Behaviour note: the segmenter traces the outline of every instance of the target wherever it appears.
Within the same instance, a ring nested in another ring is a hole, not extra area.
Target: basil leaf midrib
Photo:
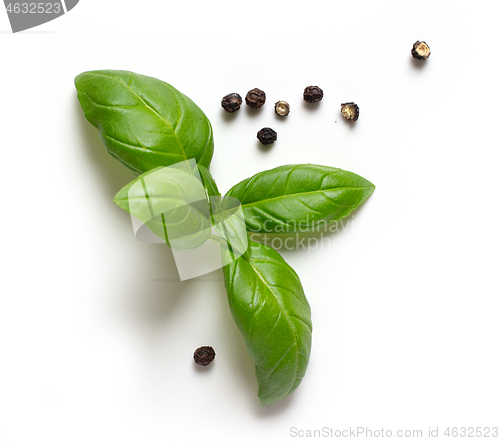
[[[275,293],[273,288],[276,286],[267,283],[260,274],[258,270],[252,262],[247,258],[243,256],[252,268],[255,274],[261,281],[269,290],[273,296],[280,309],[280,312],[277,318],[273,327],[269,333],[269,335],[272,331],[278,324],[281,317],[285,317],[285,318],[288,323],[289,327],[293,330],[292,334],[294,339],[294,343],[289,347],[283,356],[269,374],[269,377],[275,372],[279,365],[292,349],[293,347],[297,348],[295,357],[296,361],[296,366],[295,372],[298,377],[299,363],[299,343],[297,337],[298,332],[296,327],[292,323],[289,317],[286,309],[283,304]],[[268,261],[264,260],[256,260],[256,262],[269,263]],[[254,303],[254,298],[252,298],[252,307]],[[286,291],[291,292],[290,290],[286,289]],[[292,389],[293,385],[292,386],[289,391]],[[262,303],[265,304],[265,301]],[[259,311],[259,308],[256,310]]]
[[[288,197],[297,197],[297,196],[314,194],[323,193],[329,191],[333,191],[351,189],[369,189],[372,187],[366,186],[360,186],[358,187],[342,187],[322,190],[306,192],[298,193],[292,193],[277,197],[272,198],[268,198],[248,203],[242,203],[241,206],[246,207],[254,205],[259,203],[271,201],[276,200],[281,200]],[[350,207],[347,205],[342,205],[330,200],[325,194],[324,196],[332,203],[341,207]],[[302,202],[304,201],[299,201]]]
[[[285,308],[273,289],[275,286],[268,284],[262,277],[255,266],[247,259],[250,265],[253,269],[255,273],[260,279],[264,285],[268,287],[269,291],[273,294],[274,299],[280,308],[280,314],[276,320],[274,327],[273,325],[273,330],[278,324],[281,316],[285,317],[286,321],[288,322],[289,326],[293,331],[292,334],[294,339],[294,343],[289,348],[278,362],[271,372],[270,372],[268,377],[270,377],[275,371],[289,352],[294,348],[296,348],[296,367],[295,371],[296,373],[296,377],[298,377],[299,362],[299,345],[297,337],[298,331],[291,321]],[[292,389],[293,383],[288,392],[289,394]],[[266,261],[260,260],[260,262],[267,263]],[[291,290],[285,290],[289,292]]]

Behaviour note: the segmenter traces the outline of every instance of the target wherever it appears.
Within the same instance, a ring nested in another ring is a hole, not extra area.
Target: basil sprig
[[[353,173],[336,168],[309,164],[288,165],[261,172],[235,185],[222,200],[216,184],[208,169],[213,153],[213,139],[211,124],[203,113],[190,99],[163,81],[129,72],[108,70],[82,73],[75,81],[81,106],[88,121],[97,128],[108,151],[131,171],[140,176],[119,191],[114,200],[117,205],[135,216],[170,245],[174,242],[180,249],[194,249],[209,239],[212,226],[221,242],[224,277],[230,309],[255,364],[259,398],[264,407],[284,398],[297,388],[305,375],[311,351],[312,333],[311,310],[298,276],[277,251],[251,239],[245,231],[274,233],[309,230],[344,218],[363,203],[376,188],[371,182]],[[161,169],[191,159],[196,159],[199,179],[189,174],[176,173],[164,174]]]

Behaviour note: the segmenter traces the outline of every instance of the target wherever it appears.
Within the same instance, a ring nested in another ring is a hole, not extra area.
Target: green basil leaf
[[[222,248],[223,266],[235,260],[245,253],[248,247],[248,235],[246,229],[244,216],[238,201],[233,198],[234,206],[228,209],[221,209],[214,213],[213,218],[213,226],[218,235],[227,242],[220,246],[228,248],[226,249]],[[224,258],[230,258],[228,261]]]
[[[198,164],[198,168],[201,179],[205,189],[206,189],[207,196],[221,196],[215,181],[213,177],[209,171],[205,166]]]
[[[219,211],[221,204],[221,195],[218,189],[215,181],[208,169],[202,165],[198,165],[199,173],[208,198],[213,223],[215,222],[214,215]]]
[[[274,249],[248,239],[249,248],[243,256],[224,267],[225,282],[228,295],[229,305],[234,319],[245,340],[248,350],[256,365],[256,375],[259,387],[258,395],[263,406],[267,406],[284,398],[297,388],[305,374],[310,355],[312,334],[311,311],[298,276],[294,271]]]
[[[371,182],[353,173],[336,168],[309,164],[283,166],[259,173],[239,183],[229,190],[225,197],[231,197],[239,200],[244,213],[247,230],[257,232],[277,233],[295,231],[307,231],[325,224],[340,220],[348,215],[364,201],[368,198],[375,188]]]
[[[83,72],[74,79],[81,106],[88,121],[98,129],[102,140],[109,153],[122,163],[135,174],[140,174],[161,166],[167,166],[193,158],[201,165],[208,167],[213,155],[213,136],[211,124],[205,115],[190,99],[168,84],[160,80],[126,71],[112,70]]]
[[[120,207],[131,214],[145,224],[156,235],[165,241],[170,246],[175,249],[192,249],[198,247],[208,240],[211,235],[211,219],[207,191],[197,176],[182,168],[178,168],[174,165],[169,167],[159,167],[143,174],[122,188],[115,197],[114,202]]]

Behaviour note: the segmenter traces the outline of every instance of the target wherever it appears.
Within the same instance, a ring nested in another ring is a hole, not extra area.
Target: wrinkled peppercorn
[[[247,93],[245,100],[247,105],[254,109],[260,108],[261,107],[265,104],[266,100],[266,96],[265,92],[257,88],[254,88]]]
[[[257,133],[257,137],[262,144],[264,145],[268,145],[274,143],[277,139],[277,133],[272,129],[267,127],[262,129]]]
[[[230,113],[233,113],[239,110],[242,103],[242,97],[237,93],[232,93],[227,95],[222,99],[221,104],[222,108],[226,111]]]
[[[213,348],[209,346],[203,346],[196,349],[196,350],[193,357],[196,364],[203,366],[206,366],[210,364],[215,358],[215,352]]]
[[[431,52],[429,46],[424,42],[418,41],[416,42],[415,42],[411,51],[412,56],[416,59],[421,60],[425,60],[430,57]]]
[[[342,114],[346,119],[351,121],[355,121],[358,119],[359,115],[359,108],[355,103],[351,102],[349,103],[345,103],[341,104],[341,110]]]
[[[324,95],[322,89],[316,86],[310,86],[305,88],[303,95],[304,100],[309,103],[314,103],[318,102],[322,100]]]
[[[290,107],[288,103],[284,101],[279,101],[275,103],[275,113],[282,117],[287,116],[290,112]]]

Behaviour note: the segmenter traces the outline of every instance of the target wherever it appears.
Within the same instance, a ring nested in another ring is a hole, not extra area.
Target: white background
[[[289,440],[291,426],[301,430],[363,426],[396,430],[500,425],[499,286],[498,108],[499,93],[497,1],[360,1],[340,2],[220,1],[84,0],[66,16],[22,34],[11,34],[6,13],[0,11],[1,85],[0,111],[2,188],[1,213],[2,288],[0,299],[0,440]],[[254,173],[283,164],[308,162],[339,167],[362,175],[376,184],[377,190],[357,212],[347,230],[332,234],[323,249],[286,251],[283,255],[300,276],[313,311],[313,349],[307,376],[295,394],[270,407],[260,408],[253,365],[227,306],[221,270],[192,281],[179,282],[171,251],[165,246],[140,243],[134,238],[129,216],[112,203],[113,195],[134,177],[105,151],[96,130],[84,120],[72,81],[82,70],[127,69],[166,80],[193,99],[213,123],[216,147],[211,170],[222,192]],[[244,107],[230,117],[220,107],[220,99],[229,92],[245,93],[256,86],[266,91],[269,100],[259,113]],[[217,360],[205,370],[192,363],[192,352],[200,345],[213,345]],[[309,85],[320,85],[326,94],[313,111],[302,103],[302,90]],[[409,54],[415,40],[426,40],[433,54],[426,63],[415,63]],[[260,149],[255,134],[266,125],[278,131],[278,140],[271,149]],[[352,125],[341,118],[340,102],[354,101],[361,107],[359,121]],[[290,117],[280,121],[273,113],[273,102],[282,99],[291,103]]]

